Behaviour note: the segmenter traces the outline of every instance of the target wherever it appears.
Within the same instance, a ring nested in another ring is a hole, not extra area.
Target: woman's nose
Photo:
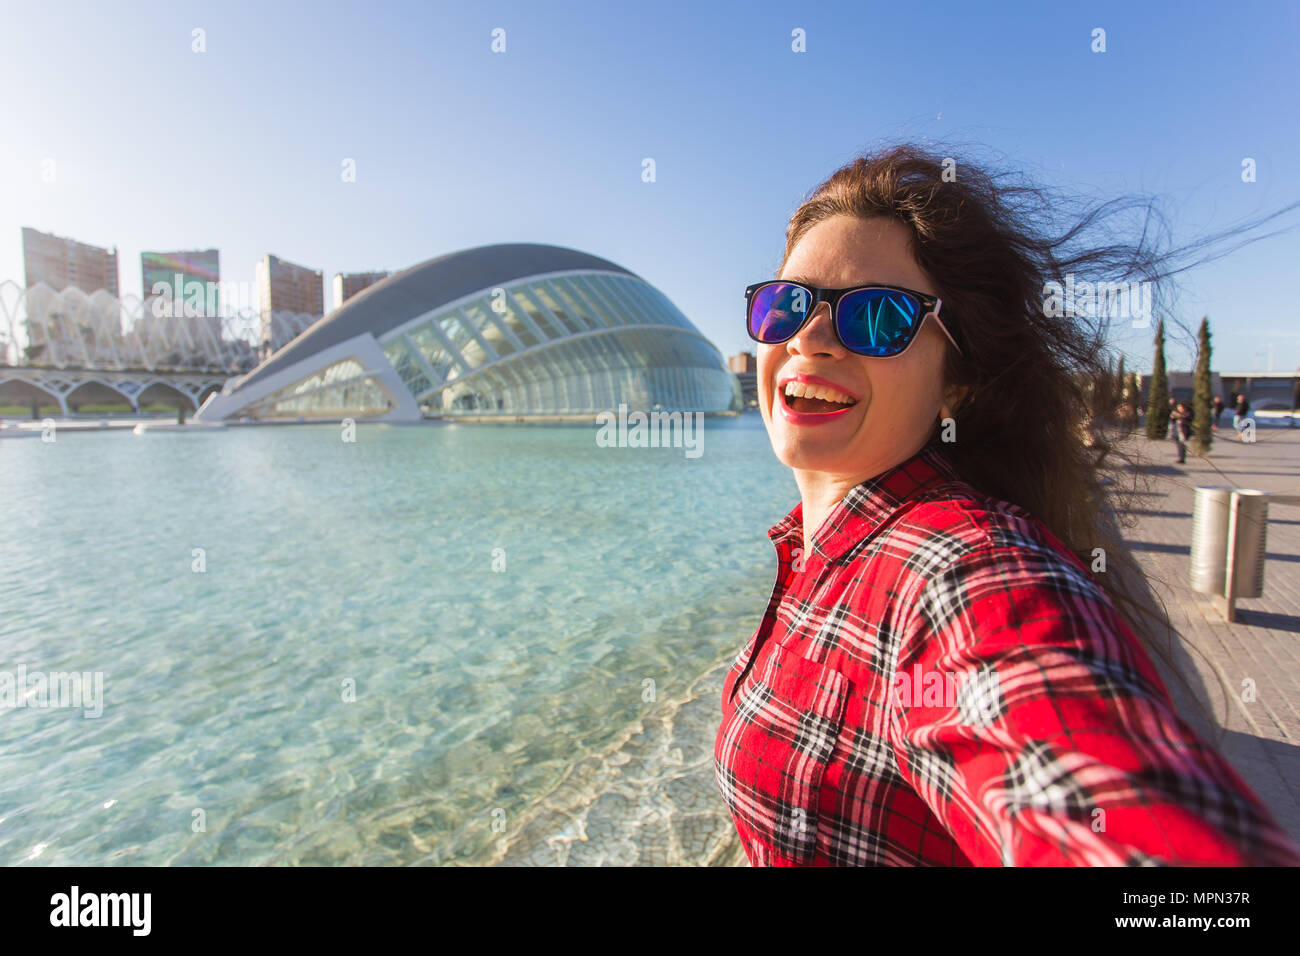
[[[792,350],[804,355],[819,354],[833,355],[843,351],[833,330],[829,303],[821,302],[815,306],[809,319],[787,343]]]

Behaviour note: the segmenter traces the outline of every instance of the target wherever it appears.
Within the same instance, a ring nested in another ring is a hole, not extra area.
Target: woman
[[[775,454],[794,472],[802,501],[769,532],[778,554],[778,578],[762,622],[726,677],[715,752],[716,777],[749,859],[755,865],[1300,864],[1300,853],[1230,766],[1181,719],[1134,626],[1148,614],[1153,652],[1158,628],[1107,504],[1106,437],[1077,428],[1088,412],[1085,379],[1105,376],[1102,334],[1044,305],[1050,282],[1074,267],[1106,265],[1116,246],[1078,255],[1033,231],[1025,192],[961,163],[952,182],[941,157],[905,146],[859,159],[834,173],[792,216],[778,280],[747,289],[747,328],[758,344],[759,403]]]
[[[1191,408],[1184,402],[1177,402],[1174,410],[1171,415],[1171,433],[1177,447],[1178,456],[1177,463],[1185,463],[1186,449],[1190,438],[1193,415]]]
[[[1244,393],[1237,393],[1235,403],[1233,425],[1240,439],[1242,430],[1247,426],[1245,424],[1248,419],[1250,408],[1249,403]]]

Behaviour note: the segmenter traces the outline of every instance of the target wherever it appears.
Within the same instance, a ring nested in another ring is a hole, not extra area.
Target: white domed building
[[[386,421],[495,416],[521,418],[594,414],[626,405],[632,411],[728,412],[741,409],[740,385],[717,348],[659,291],[632,272],[599,257],[561,247],[519,243],[477,247],[426,261],[369,287],[320,320],[244,376],[229,381],[195,415],[197,421],[333,419],[345,417]]]

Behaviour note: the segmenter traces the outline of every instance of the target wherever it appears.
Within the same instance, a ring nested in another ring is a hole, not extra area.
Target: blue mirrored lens
[[[837,314],[838,331],[846,347],[861,354],[883,356],[897,354],[911,341],[922,317],[921,303],[913,296],[893,290],[881,289],[865,289],[845,296],[838,305]]]
[[[811,297],[807,289],[790,283],[776,282],[759,289],[750,300],[748,322],[751,335],[760,342],[775,343],[785,341],[794,335],[805,320],[812,307]]]

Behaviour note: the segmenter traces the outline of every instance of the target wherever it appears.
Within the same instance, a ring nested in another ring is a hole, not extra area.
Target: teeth
[[[785,394],[794,397],[803,397],[816,398],[842,404],[854,404],[855,400],[849,395],[827,386],[806,384],[795,381],[789,381],[785,387]]]

